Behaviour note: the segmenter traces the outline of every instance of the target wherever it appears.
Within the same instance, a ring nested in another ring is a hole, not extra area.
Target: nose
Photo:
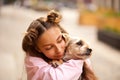
[[[87,53],[89,56],[92,51],[92,49],[88,48],[87,49]]]
[[[62,49],[61,46],[57,45],[56,48],[56,53],[60,54],[58,53],[60,53]]]

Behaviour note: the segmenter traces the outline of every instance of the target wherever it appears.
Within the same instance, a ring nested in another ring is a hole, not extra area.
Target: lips
[[[63,57],[63,53],[60,53],[58,54],[54,57],[61,58]]]
[[[58,55],[56,56],[59,57],[63,56],[63,54],[62,54]]]

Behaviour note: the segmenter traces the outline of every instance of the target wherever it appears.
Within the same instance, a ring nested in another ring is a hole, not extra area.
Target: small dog
[[[72,38],[70,37],[66,34],[63,35],[67,37],[64,37],[69,39],[65,40],[67,43],[66,42],[67,47],[66,45],[65,56],[63,57],[63,61],[64,59],[65,61],[71,59],[79,59],[84,60],[90,57],[91,55],[92,49],[90,48],[89,47],[87,43],[85,41],[78,38]]]
[[[88,44],[84,41],[78,38],[73,38],[71,37],[67,34],[63,33],[63,37],[66,43],[66,47],[65,54],[63,58],[64,59],[58,60],[54,60],[49,63],[54,67],[57,67],[65,61],[67,61],[71,59],[75,59],[76,60],[81,59],[79,60],[84,60],[90,57],[92,53],[91,54],[92,50],[93,49],[89,48]],[[79,79],[77,80],[97,80],[97,79],[94,73],[88,66],[85,61],[83,64],[83,71]]]

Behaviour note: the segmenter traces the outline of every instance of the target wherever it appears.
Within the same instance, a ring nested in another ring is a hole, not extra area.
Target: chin
[[[53,59],[62,59],[63,57],[63,55],[59,56],[57,56]]]

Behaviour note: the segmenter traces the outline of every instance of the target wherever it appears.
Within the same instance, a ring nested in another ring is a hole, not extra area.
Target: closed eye
[[[51,46],[47,46],[45,49],[45,50],[49,50],[53,48],[52,44]]]

